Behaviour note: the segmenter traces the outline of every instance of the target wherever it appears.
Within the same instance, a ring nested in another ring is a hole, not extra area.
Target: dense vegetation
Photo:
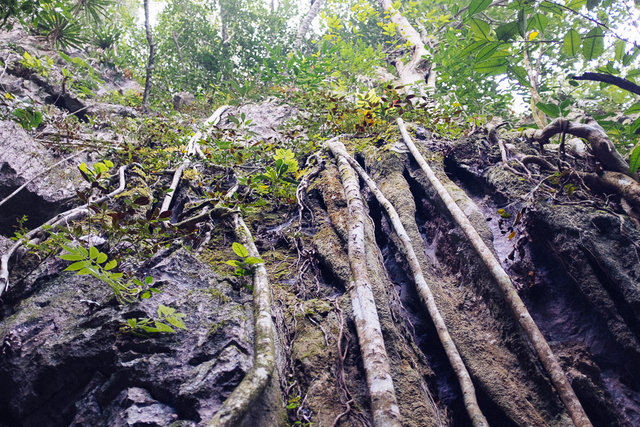
[[[555,196],[589,198],[590,179],[621,197],[622,211],[637,222],[640,203],[638,176],[640,160],[640,12],[638,1],[588,0],[529,1],[371,0],[324,1],[174,0],[159,3],[124,0],[9,0],[0,5],[0,32],[24,30],[41,42],[41,46],[7,45],[16,61],[0,64],[6,72],[27,78],[49,93],[51,101],[43,102],[2,89],[0,119],[12,120],[60,154],[92,153],[94,163],[81,163],[78,172],[84,181],[77,192],[79,206],[36,226],[26,216],[16,223],[15,246],[1,259],[0,294],[9,286],[10,266],[23,246],[41,263],[51,256],[69,262],[65,270],[92,276],[110,287],[118,305],[134,304],[162,292],[151,276],[137,273],[138,268],[177,242],[195,250],[255,294],[256,315],[271,322],[269,289],[263,265],[271,260],[261,257],[242,218],[266,212],[281,215],[299,211],[299,232],[292,234],[301,263],[305,236],[301,232],[304,209],[311,211],[302,195],[323,166],[323,149],[338,159],[344,189],[360,189],[345,170],[353,167],[369,185],[367,174],[332,137],[346,134],[356,142],[348,148],[360,152],[373,145],[378,162],[399,150],[393,143],[374,145],[400,130],[405,145],[413,146],[403,122],[416,122],[440,140],[460,139],[486,126],[488,140],[500,147],[504,168],[544,191]],[[119,331],[143,336],[187,330],[188,319],[171,305],[160,304],[155,315],[123,318]],[[288,109],[289,119],[278,138],[258,138],[253,129],[261,125],[240,111],[243,105],[262,102]],[[564,160],[566,135],[585,138],[599,163],[586,172]],[[541,155],[510,159],[496,129],[517,131],[540,146]],[[235,240],[223,254],[203,251],[215,232],[200,223],[211,220],[232,223]],[[273,325],[260,329],[256,320],[256,352],[267,370],[274,368]],[[521,323],[539,354],[551,351],[531,319],[532,329]],[[555,137],[561,142],[555,165],[544,159],[544,144]],[[242,414],[229,409],[217,412],[214,424],[234,425]],[[460,357],[454,350],[449,356],[463,387],[469,376]],[[227,116],[230,126],[216,127],[227,106],[238,106],[238,114]],[[577,426],[584,415],[572,412],[573,398],[561,396]],[[480,410],[468,409],[475,425],[487,423]],[[524,163],[536,163],[548,176],[533,175]],[[508,239],[514,238],[523,208],[514,220]],[[557,361],[541,362],[553,378]],[[253,392],[238,387],[228,401]],[[513,312],[526,308],[516,295]],[[189,190],[176,201],[180,184]],[[502,209],[497,213],[506,221],[512,215]],[[97,136],[104,128],[113,141]],[[503,288],[508,296],[511,283],[506,277]],[[430,317],[437,320],[437,308],[430,308]],[[150,10],[161,10],[153,23]],[[407,236],[406,253],[413,253]],[[618,175],[603,177],[602,170]],[[470,240],[481,238],[468,231]],[[420,264],[414,253],[411,264]]]

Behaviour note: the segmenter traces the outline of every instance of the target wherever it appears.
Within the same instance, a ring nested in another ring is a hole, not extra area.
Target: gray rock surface
[[[25,183],[35,177],[27,186],[0,208],[0,233],[9,236],[14,234],[12,228],[16,223],[16,219],[27,213],[31,220],[28,226],[36,226],[60,212],[69,208],[70,204],[75,197],[75,191],[83,185],[81,178],[74,165],[77,159],[38,176],[41,172],[61,159],[53,156],[45,147],[33,140],[17,123],[10,121],[0,121],[0,199],[4,198]]]
[[[172,254],[150,270],[163,292],[136,304],[123,306],[115,304],[108,286],[96,279],[64,273],[54,278],[43,276],[34,278],[36,292],[19,303],[0,326],[1,353],[0,364],[0,424],[28,426],[58,425],[163,426],[179,421],[184,425],[195,425],[201,420],[208,420],[244,376],[252,361],[252,326],[251,295],[216,276],[207,265],[198,261],[185,251],[181,250]],[[159,304],[170,305],[186,315],[185,320],[188,330],[171,334],[136,335],[119,331],[125,318],[153,317]],[[65,262],[55,261],[61,271]]]

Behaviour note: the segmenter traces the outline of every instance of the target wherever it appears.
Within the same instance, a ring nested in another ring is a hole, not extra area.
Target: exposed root
[[[584,124],[577,123],[573,123],[566,119],[559,118],[553,121],[543,129],[536,131],[532,137],[542,145],[548,142],[550,138],[558,134],[567,133],[588,140],[591,145],[595,157],[601,162],[605,169],[629,175],[629,166],[611,142],[603,129],[595,120],[591,119]],[[637,180],[637,174],[633,177]]]
[[[89,205],[99,204],[114,197],[124,191],[126,186],[125,171],[130,167],[135,165],[140,167],[136,162],[119,168],[119,187],[105,196],[93,201],[89,204],[85,204],[57,215],[45,223],[29,232],[21,239],[14,244],[0,259],[0,296],[9,287],[9,262],[13,255],[28,242],[30,244],[37,244],[41,242],[45,239],[45,229],[67,224],[72,221],[77,220],[89,214]]]
[[[433,295],[425,279],[419,262],[410,239],[394,207],[384,195],[362,167],[347,153],[342,143],[337,141],[332,143],[330,147],[334,154],[347,160],[351,166],[355,169],[386,211],[400,241],[404,255],[408,260],[418,292],[425,305],[436,328],[438,335],[453,369],[458,379],[462,392],[467,412],[474,426],[485,426],[489,425],[478,404],[473,383],[461,357],[449,333],[445,322],[438,309]]]
[[[413,142],[404,125],[404,121],[400,117],[397,121],[404,140],[412,154],[445,205],[455,221],[465,234],[474,248],[493,276],[504,296],[514,316],[527,335],[541,362],[547,371],[566,408],[574,423],[577,427],[592,426],[559,363],[517,292],[511,280],[494,255],[484,242],[469,220],[431,169]]]
[[[351,298],[357,333],[370,396],[374,422],[375,426],[400,426],[400,414],[396,399],[388,358],[383,338],[379,319],[370,283],[365,257],[365,245],[364,232],[366,220],[364,204],[361,198],[358,181],[348,161],[342,156],[336,155],[339,171],[347,202],[349,217],[348,255],[352,273],[352,279],[348,287]],[[328,141],[327,145],[330,149],[334,140]]]
[[[210,426],[237,426],[258,399],[270,380],[276,365],[275,340],[275,327],[272,319],[271,300],[271,290],[268,280],[267,272],[263,264],[258,264],[253,275],[254,317],[254,365],[234,390],[211,420],[206,424]],[[261,257],[255,245],[250,231],[243,220],[240,214],[234,212],[232,220],[237,238],[247,249],[250,256]]]
[[[160,212],[161,213],[168,211],[181,178],[184,171],[190,164],[190,157],[197,154],[202,158],[205,157],[199,146],[199,142],[202,137],[202,131],[197,131],[189,140],[183,161],[174,174],[168,192],[163,201]],[[204,123],[204,127],[214,126],[218,123],[222,115],[230,106],[225,105],[217,109]]]

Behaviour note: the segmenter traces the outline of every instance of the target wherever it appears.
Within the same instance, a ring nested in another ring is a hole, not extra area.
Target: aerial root
[[[526,333],[542,364],[548,373],[550,378],[574,423],[578,427],[592,426],[557,359],[520,298],[511,280],[494,255],[484,242],[469,220],[434,173],[418,150],[407,130],[402,119],[398,118],[397,122],[404,140],[410,151],[447,208],[454,220],[462,230],[496,281],[515,318]]]
[[[197,131],[188,141],[182,163],[174,173],[171,184],[161,206],[160,213],[168,211],[184,171],[190,164],[190,157],[196,154],[201,158],[206,158],[200,147],[199,142],[202,138],[202,131]],[[222,115],[230,106],[225,105],[218,108],[204,123],[204,127],[216,126]]]
[[[67,224],[72,221],[78,220],[89,214],[89,206],[98,204],[111,199],[125,190],[126,184],[125,171],[132,166],[141,166],[135,163],[119,167],[119,185],[117,189],[102,197],[88,203],[59,214],[43,224],[27,233],[10,248],[0,258],[0,296],[9,287],[9,275],[10,271],[9,264],[11,259],[26,243],[34,245],[39,243],[45,240],[47,234],[45,229]]]
[[[361,198],[359,184],[353,170],[346,159],[338,153],[334,153],[336,158],[348,208],[348,256],[352,274],[352,279],[348,286],[357,333],[370,396],[373,418],[375,426],[400,426],[400,413],[396,398],[387,354],[371,286],[365,258],[365,233],[366,216],[364,204]],[[326,143],[328,148],[333,151],[337,137]]]
[[[446,324],[439,311],[430,288],[425,279],[419,262],[410,239],[395,208],[365,171],[347,152],[343,144],[337,140],[330,142],[329,147],[335,156],[345,159],[357,172],[375,196],[380,205],[384,207],[400,241],[403,254],[407,259],[419,294],[429,313],[436,327],[437,332],[452,367],[458,379],[461,388],[466,409],[474,426],[488,426],[488,422],[482,413],[477,401],[474,385],[458,351],[448,331]]]
[[[254,363],[241,382],[224,402],[219,410],[207,424],[209,426],[234,427],[238,425],[258,399],[267,385],[273,374],[276,364],[275,339],[275,327],[272,319],[271,300],[271,290],[268,280],[267,272],[263,263],[257,265],[253,275],[254,321]],[[230,212],[237,240],[248,250],[250,256],[259,258],[260,255],[255,245],[250,231],[238,212]]]

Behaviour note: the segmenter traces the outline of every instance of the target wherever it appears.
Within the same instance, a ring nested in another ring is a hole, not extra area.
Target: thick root
[[[360,196],[359,183],[350,165],[343,156],[336,156],[349,212],[349,222],[348,253],[352,274],[352,280],[349,285],[349,291],[351,298],[357,333],[370,396],[374,422],[375,426],[400,426],[400,414],[395,394],[389,361],[386,350],[368,273],[365,255],[365,228],[366,216],[363,202]],[[329,141],[327,145],[330,148],[333,141]]]
[[[387,213],[401,243],[404,254],[408,260],[418,292],[425,305],[434,324],[441,342],[453,369],[458,379],[467,411],[474,426],[489,426],[478,404],[474,386],[468,372],[450,335],[447,327],[436,305],[434,297],[426,280],[410,239],[394,207],[383,194],[374,182],[364,170],[346,151],[343,144],[338,141],[334,141],[329,146],[335,156],[339,156],[347,160],[365,182]]]
[[[447,208],[493,276],[502,292],[513,314],[527,335],[567,409],[575,425],[580,427],[591,426],[590,422],[559,363],[517,292],[511,280],[494,255],[484,242],[467,217],[459,207],[446,189],[435,175],[413,142],[404,125],[403,119],[398,118],[398,124],[403,138],[410,151]]]
[[[239,384],[225,401],[219,410],[207,424],[209,426],[217,426],[233,427],[239,425],[250,408],[254,405],[269,382],[276,366],[275,337],[275,328],[272,318],[271,303],[271,289],[268,281],[267,272],[263,264],[259,264],[256,268],[253,275],[254,317],[254,365]],[[247,249],[251,257],[261,257],[254,243],[251,233],[240,215],[236,213],[233,216],[234,227],[237,238]]]

